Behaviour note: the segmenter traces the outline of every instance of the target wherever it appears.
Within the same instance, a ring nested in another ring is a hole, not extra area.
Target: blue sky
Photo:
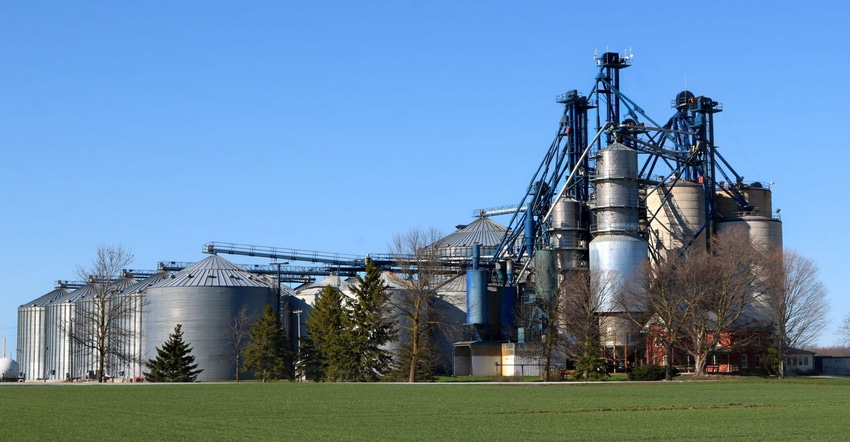
[[[850,150],[841,145],[848,120],[848,8],[841,2],[798,2],[784,9],[771,2],[567,2],[545,1],[513,2],[392,1],[82,2],[11,2],[0,9],[0,147],[3,151],[0,274],[0,337],[7,337],[7,354],[15,349],[17,307],[50,291],[56,279],[75,279],[75,268],[91,263],[98,245],[120,244],[135,253],[134,268],[152,269],[163,260],[196,261],[205,258],[200,249],[208,240],[354,254],[384,253],[393,234],[418,226],[451,232],[455,225],[471,222],[473,209],[518,203],[555,134],[561,111],[553,97],[573,88],[587,94],[595,76],[594,52],[633,50],[633,66],[622,72],[622,90],[658,121],[666,121],[674,94],[685,88],[719,101],[725,110],[716,117],[716,139],[723,155],[746,180],[773,181],[774,206],[782,209],[785,246],[817,261],[830,296],[830,324],[818,343],[836,345],[838,324],[850,308],[843,281],[848,238],[841,226],[848,217],[845,170]],[[252,262],[232,255],[233,263]]]

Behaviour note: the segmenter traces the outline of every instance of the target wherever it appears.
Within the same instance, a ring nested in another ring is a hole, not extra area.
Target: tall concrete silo
[[[705,193],[701,184],[684,181],[679,181],[675,183],[664,183],[649,192],[646,199],[647,215],[651,220],[649,227],[650,237],[655,249],[661,253],[682,248],[694,244],[704,244],[705,206]]]
[[[156,358],[156,349],[165,343],[177,324],[182,324],[184,341],[190,345],[198,367],[203,370],[198,377],[198,381],[230,380],[235,378],[236,363],[232,355],[233,343],[229,340],[227,332],[228,326],[244,305],[252,322],[261,315],[266,305],[271,305],[279,314],[279,301],[275,291],[262,279],[215,255],[211,256],[149,287],[145,294],[147,304],[143,316],[143,352],[145,360]]]
[[[17,347],[20,351],[18,357],[19,369],[27,379],[34,379],[45,378],[48,374],[45,364],[45,359],[47,351],[46,340],[46,324],[45,319],[47,306],[57,300],[67,296],[70,292],[61,282],[57,282],[55,290],[19,307],[18,312],[18,324]]]

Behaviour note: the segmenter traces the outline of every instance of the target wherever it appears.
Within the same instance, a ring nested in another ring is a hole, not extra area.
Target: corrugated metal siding
[[[68,295],[69,290],[60,287],[18,308],[18,327],[17,348],[21,351],[18,356],[19,370],[29,379],[43,377],[45,373],[46,344],[45,339],[46,332],[45,321],[45,314],[46,306],[56,300]]]
[[[199,367],[204,370],[198,377],[198,381],[234,380],[236,365],[232,355],[232,345],[227,335],[227,327],[243,306],[247,307],[251,322],[261,314],[266,305],[271,304],[277,312],[279,306],[276,291],[260,278],[251,274],[216,255],[211,256],[169,278],[156,283],[145,291],[147,303],[142,318],[142,326],[144,330],[142,350],[144,360],[156,358],[156,349],[165,343],[177,324],[181,324],[185,341],[193,348],[192,352]]]

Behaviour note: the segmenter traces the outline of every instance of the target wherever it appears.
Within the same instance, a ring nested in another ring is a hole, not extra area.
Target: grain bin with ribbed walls
[[[137,282],[127,272],[123,272],[120,278],[106,282],[90,278],[88,286],[93,289],[76,298],[73,316],[73,343],[74,347],[73,366],[88,379],[100,379],[99,372],[101,352],[103,352],[104,375],[108,377],[115,376],[109,362],[109,357],[115,355],[126,337],[117,323],[130,314],[128,308],[133,306],[122,302],[120,291]]]
[[[80,366],[76,365],[74,356],[77,349],[70,334],[70,328],[76,316],[76,302],[87,297],[93,296],[95,289],[91,284],[87,284],[50,303],[45,310],[45,379],[60,380],[83,378],[85,374]]]
[[[146,304],[143,316],[143,353],[146,360],[156,358],[156,349],[165,343],[177,324],[182,324],[183,339],[193,348],[192,352],[199,369],[203,369],[197,381],[235,380],[236,363],[232,355],[232,344],[228,338],[227,327],[242,307],[246,307],[251,323],[260,316],[265,306],[270,304],[279,313],[279,303],[275,291],[261,278],[250,273],[216,255],[213,255],[155,284],[145,291]]]
[[[108,365],[111,369],[109,374],[122,378],[132,379],[143,375],[144,367],[142,357],[142,338],[143,334],[142,323],[142,316],[144,309],[144,297],[145,291],[156,283],[170,276],[170,272],[160,271],[121,290],[118,296],[119,300],[125,307],[126,314],[122,315],[117,319],[116,328],[121,334],[120,338],[115,342],[117,353],[123,356],[112,355],[108,361]]]
[[[20,306],[18,310],[18,324],[17,347],[20,351],[18,357],[19,369],[26,379],[34,379],[45,378],[48,373],[45,366],[46,346],[46,332],[45,321],[46,309],[51,303],[68,295],[70,291],[62,284],[57,282],[56,289],[30,302]]]

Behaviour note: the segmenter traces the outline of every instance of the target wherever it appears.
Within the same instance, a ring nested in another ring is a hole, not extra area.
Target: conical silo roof
[[[50,302],[55,303],[64,303],[68,302],[73,303],[83,299],[90,298],[98,293],[98,291],[94,282],[90,281],[88,284],[76,290],[70,292],[66,295]],[[110,288],[120,291],[137,282],[136,280],[131,278],[122,277],[112,282]]]
[[[201,286],[208,287],[256,287],[269,288],[268,284],[260,278],[216,255],[212,255],[207,258],[171,276],[156,283],[151,287],[197,287]]]
[[[21,305],[21,307],[43,307],[48,305],[53,302],[66,296],[71,292],[68,289],[63,287],[60,287],[28,303]]]
[[[478,219],[441,239],[433,245],[437,247],[470,247],[476,243],[482,246],[498,246],[503,238],[507,228],[486,217],[479,217]]]
[[[128,294],[139,293],[144,292],[147,288],[152,286],[160,281],[170,277],[171,273],[166,271],[162,271],[156,273],[121,290],[122,294]]]
[[[314,296],[319,294],[325,287],[329,286],[334,287],[347,294],[350,290],[351,284],[347,281],[336,275],[331,275],[323,279],[302,286],[296,289],[296,296]]]

